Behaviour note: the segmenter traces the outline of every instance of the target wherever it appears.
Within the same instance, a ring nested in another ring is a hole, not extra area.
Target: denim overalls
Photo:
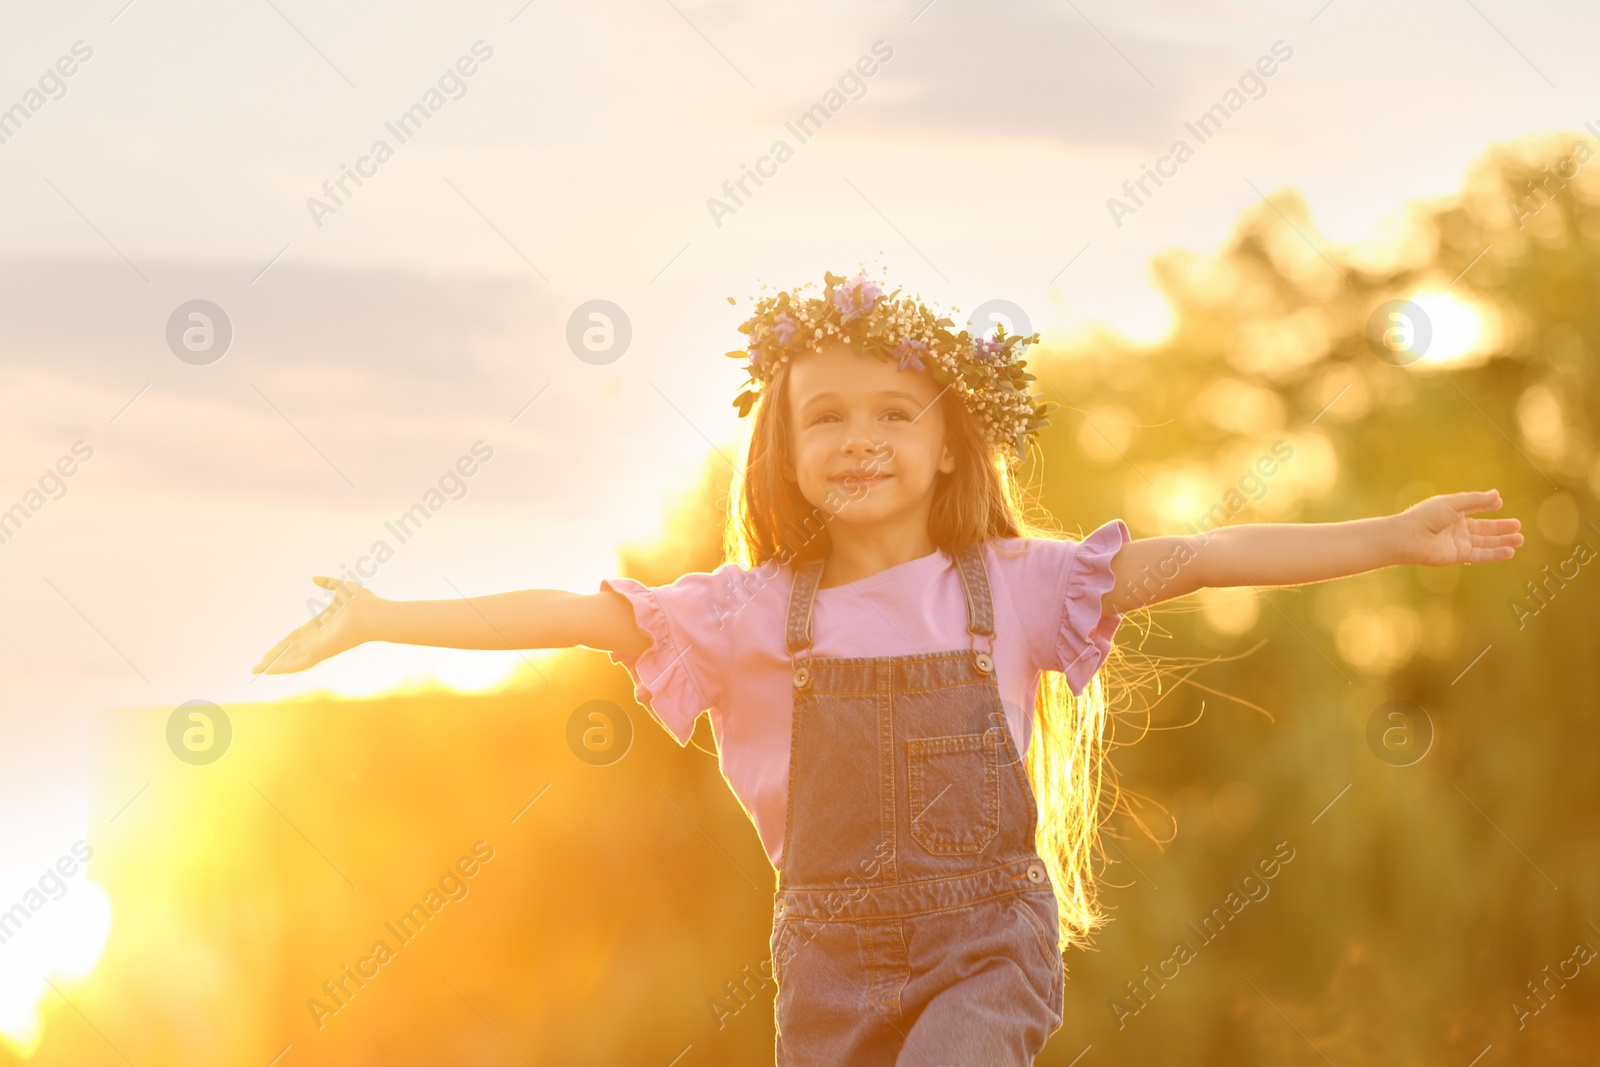
[[[1058,947],[1058,908],[1046,869],[1033,845],[1038,810],[999,697],[991,654],[977,647],[981,637],[993,648],[993,610],[980,546],[969,546],[954,555],[967,597],[970,648],[882,658],[810,658],[812,606],[824,563],[814,562],[795,571],[787,618],[787,648],[794,666],[793,721],[788,807],[771,946],[776,983],[777,1067],[881,1064],[899,1067],[987,1067],[1030,1063],[1062,1021],[1064,970]]]

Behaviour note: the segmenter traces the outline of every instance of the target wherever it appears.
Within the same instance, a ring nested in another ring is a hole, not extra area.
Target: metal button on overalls
[[[1046,868],[1034,846],[1038,810],[999,696],[992,654],[977,648],[977,638],[993,639],[993,609],[981,546],[967,546],[951,555],[965,590],[971,648],[877,658],[812,658],[812,608],[824,564],[816,561],[793,572],[785,641],[794,666],[789,798],[771,944],[778,987],[776,1057],[778,1064],[1028,1064],[1061,1022],[1064,973],[1058,950],[1058,909]]]

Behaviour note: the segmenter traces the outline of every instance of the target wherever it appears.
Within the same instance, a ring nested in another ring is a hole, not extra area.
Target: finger
[[[297,672],[300,668],[294,658],[286,656],[267,667],[263,674],[276,675]]]
[[[259,672],[260,668],[278,656],[282,651],[290,642],[292,638],[292,634],[278,642],[263,654],[254,671]]]
[[[291,646],[286,645],[274,655],[264,661],[264,665],[257,665],[260,669],[255,673],[265,673],[269,674],[284,673],[286,669],[283,665],[286,660],[290,661],[294,659]]]
[[[1504,519],[1469,519],[1467,528],[1470,534],[1477,535],[1492,535],[1513,533],[1520,530],[1520,520],[1513,518]]]
[[[1443,499],[1453,507],[1464,513],[1471,513],[1490,510],[1496,510],[1505,505],[1497,490],[1492,489],[1487,491],[1446,494]]]
[[[352,588],[362,588],[361,583],[350,579],[336,578],[328,576],[314,576],[313,581],[320,586],[333,592],[333,597],[325,611],[351,599],[353,595]]]
[[[268,673],[279,674],[299,672],[308,666],[307,644],[303,642],[295,642],[285,649],[279,658],[269,668]]]
[[[303,645],[305,641],[314,636],[321,623],[317,619],[313,619],[291,631],[268,656],[274,658],[290,651],[297,652]]]
[[[333,597],[334,605],[343,606],[350,602],[359,589],[363,589],[363,585],[352,577],[333,577],[330,581],[329,589],[333,590]]]

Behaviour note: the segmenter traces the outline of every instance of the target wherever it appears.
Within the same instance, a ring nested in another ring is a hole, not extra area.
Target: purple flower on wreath
[[[858,314],[868,312],[882,293],[882,289],[875,283],[867,280],[864,271],[853,280],[840,287],[834,294],[833,302],[843,313],[843,320],[847,322]]]
[[[1005,345],[1000,342],[980,338],[973,342],[972,358],[976,362],[984,362],[1001,353],[1005,350]]]
[[[920,340],[905,338],[899,342],[893,352],[894,357],[898,360],[898,369],[902,371],[909,369],[916,370],[925,370],[925,366],[920,357],[922,353],[926,353],[926,343]]]
[[[796,331],[797,325],[787,311],[781,313],[774,319],[773,331],[780,345],[787,345],[790,339]]]

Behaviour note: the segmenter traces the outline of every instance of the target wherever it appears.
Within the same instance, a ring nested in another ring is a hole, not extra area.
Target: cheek
[[[828,451],[826,442],[819,440],[817,435],[809,435],[800,440],[792,450],[794,459],[795,473],[802,478],[816,475],[824,466]]]
[[[911,428],[897,447],[897,451],[907,460],[920,468],[935,468],[939,464],[944,450],[942,434],[936,427],[924,427],[919,424]]]

